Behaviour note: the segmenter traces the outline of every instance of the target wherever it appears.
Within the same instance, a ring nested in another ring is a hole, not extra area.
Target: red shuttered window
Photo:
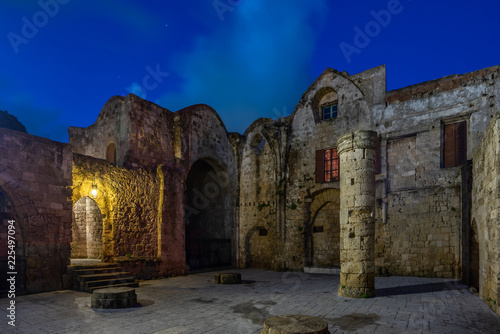
[[[443,129],[443,167],[445,168],[458,166],[462,164],[467,158],[467,129],[466,122],[466,121],[448,124],[444,124]]]
[[[316,183],[321,183],[339,181],[339,160],[337,151],[336,147],[332,149],[320,150],[316,150]]]

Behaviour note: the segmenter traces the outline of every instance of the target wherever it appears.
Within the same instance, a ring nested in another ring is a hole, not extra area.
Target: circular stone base
[[[321,318],[303,315],[284,315],[282,316],[274,316],[269,318],[264,321],[264,327],[260,334],[329,334],[327,322]]]
[[[237,284],[241,283],[241,274],[239,273],[218,273],[214,275],[214,283],[219,284]]]
[[[137,296],[135,292],[135,289],[126,287],[117,287],[113,288],[107,288],[94,290],[91,299],[91,307],[99,309],[115,309],[132,307],[136,306],[137,302]]]

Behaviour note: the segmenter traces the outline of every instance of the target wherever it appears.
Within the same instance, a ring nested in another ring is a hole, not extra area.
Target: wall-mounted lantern
[[[92,184],[91,193],[91,197],[94,199],[98,198],[97,197],[98,192],[97,185],[95,182]]]

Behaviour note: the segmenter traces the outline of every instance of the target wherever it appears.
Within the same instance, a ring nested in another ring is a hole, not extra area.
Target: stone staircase
[[[69,268],[73,275],[73,288],[80,291],[88,292],[92,292],[97,289],[115,287],[138,287],[139,285],[135,278],[131,273],[123,271],[123,270],[119,265],[112,263],[95,263],[97,264],[71,265]]]

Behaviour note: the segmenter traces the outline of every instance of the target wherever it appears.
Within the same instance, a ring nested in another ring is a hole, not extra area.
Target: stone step
[[[95,281],[99,280],[114,279],[122,278],[131,276],[130,272],[119,271],[121,272],[100,273],[95,274],[79,275],[78,276],[80,282]]]
[[[110,273],[119,272],[123,270],[123,268],[116,266],[109,267],[97,268],[91,268],[77,269],[72,271],[79,276],[86,275],[98,274],[103,273]]]
[[[81,282],[80,286],[83,287],[84,292],[85,291],[90,291],[90,287],[91,288],[98,286],[114,286],[120,284],[129,283],[133,283],[135,282],[135,278],[131,276],[127,277],[117,278],[115,278],[91,281]]]
[[[114,287],[129,287],[134,288],[139,287],[139,283],[137,282],[133,282],[129,283],[125,283],[112,285],[111,286],[109,285],[97,286],[89,288],[88,292],[92,292],[91,293],[95,290],[100,289]]]

